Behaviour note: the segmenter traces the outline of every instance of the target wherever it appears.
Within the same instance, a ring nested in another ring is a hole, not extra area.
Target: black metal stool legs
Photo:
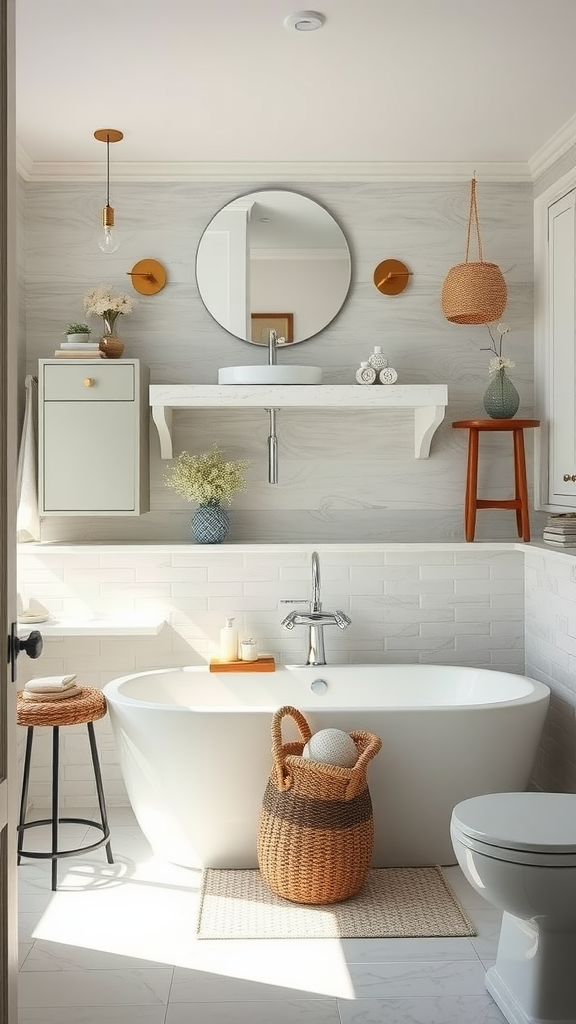
[[[27,729],[25,754],[23,772],[23,776],[18,829],[17,849],[18,853],[17,859],[17,863],[20,864],[21,856],[20,856],[23,844],[23,827],[25,819],[29,785],[29,781],[31,757],[34,727],[30,726]]]
[[[59,727],[55,726],[53,730],[52,757],[52,808],[51,831],[52,835],[51,854],[51,886],[52,890],[57,890],[57,866],[58,844],[59,806]]]
[[[93,723],[89,722],[87,726],[94,771],[99,807],[104,838],[108,838],[106,845],[106,850],[108,863],[113,863],[113,858],[109,839],[110,833],[107,816],[100,766]]]
[[[87,725],[101,821],[75,817],[59,817],[59,726],[53,726],[52,755],[52,802],[50,818],[38,819],[29,822],[25,821],[29,782],[34,726],[29,726],[27,732],[18,830],[17,859],[20,864],[21,857],[25,857],[51,860],[51,890],[57,890],[57,873],[58,859],[93,851],[105,844],[108,863],[114,863],[111,847],[109,827],[93,722],[88,722]],[[59,849],[59,825],[64,823],[77,823],[96,828],[102,833],[101,837],[93,843],[76,848],[64,850]],[[23,834],[26,829],[45,825],[51,825],[51,851],[43,852],[23,849]]]

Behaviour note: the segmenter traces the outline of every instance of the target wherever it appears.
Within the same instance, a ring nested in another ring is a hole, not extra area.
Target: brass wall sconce
[[[127,273],[131,278],[133,288],[140,294],[149,295],[155,294],[164,288],[167,278],[166,270],[161,263],[156,260],[147,258],[139,261],[133,266],[132,270]]]
[[[101,250],[105,253],[113,253],[118,249],[119,243],[114,231],[114,210],[110,204],[110,144],[123,140],[123,133],[119,130],[106,128],[94,131],[94,137],[97,141],[106,142],[106,178],[107,182],[106,193],[106,204],[102,211],[102,232],[98,243]]]
[[[377,290],[383,294],[391,296],[399,294],[406,288],[409,282],[409,278],[413,276],[404,263],[395,259],[388,259],[381,262],[376,268],[374,272],[374,283]]]

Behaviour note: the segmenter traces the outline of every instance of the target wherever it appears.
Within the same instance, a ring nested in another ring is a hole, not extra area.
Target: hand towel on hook
[[[17,514],[16,525],[18,542],[32,542],[40,539],[40,530],[37,476],[37,421],[38,379],[32,375],[27,375],[25,379],[26,393],[25,412],[17,465]]]

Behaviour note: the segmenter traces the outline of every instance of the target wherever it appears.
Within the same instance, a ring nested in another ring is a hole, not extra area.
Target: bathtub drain
[[[314,693],[319,694],[324,694],[328,688],[328,684],[325,680],[318,678],[311,683],[311,689]]]

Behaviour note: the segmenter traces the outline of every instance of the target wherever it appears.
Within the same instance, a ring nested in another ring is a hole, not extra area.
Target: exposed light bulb
[[[104,227],[98,240],[98,245],[101,251],[105,253],[112,253],[117,251],[119,247],[119,243],[116,232],[111,228]]]
[[[120,244],[114,226],[114,209],[108,205],[103,208],[102,215],[102,229],[98,240],[98,244],[101,251],[108,254],[117,251]]]

